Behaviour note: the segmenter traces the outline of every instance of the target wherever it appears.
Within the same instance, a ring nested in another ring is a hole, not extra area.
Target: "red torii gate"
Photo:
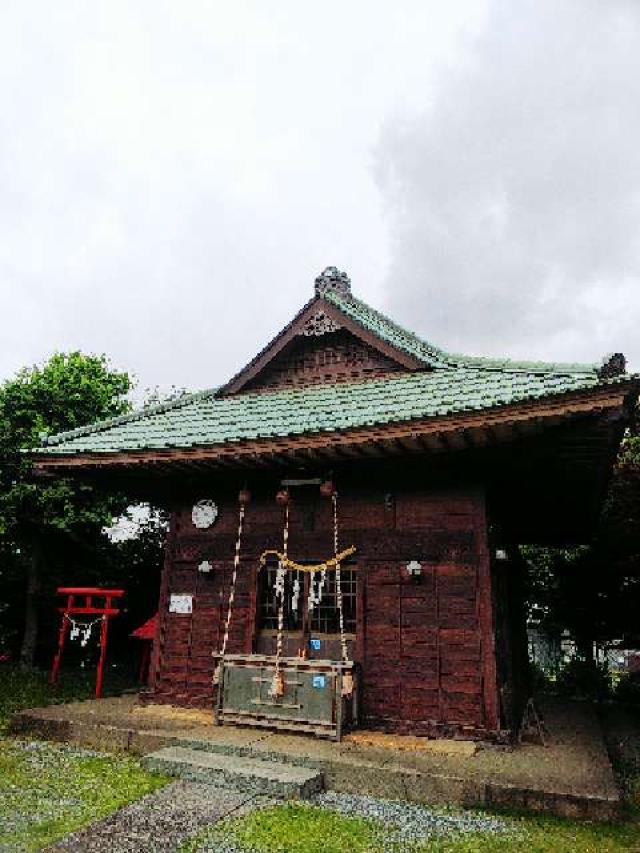
[[[68,631],[71,624],[73,615],[92,615],[101,616],[100,643],[100,656],[97,668],[95,698],[101,698],[105,659],[106,655],[109,617],[118,615],[121,610],[113,605],[114,599],[120,598],[125,594],[125,590],[119,589],[106,589],[95,587],[59,587],[56,593],[67,596],[67,604],[57,609],[62,615],[58,638],[58,646],[53,662],[49,680],[51,684],[55,684],[57,680],[63,651]],[[96,604],[94,598],[103,599],[103,605]],[[83,602],[75,602],[78,597],[82,598]]]

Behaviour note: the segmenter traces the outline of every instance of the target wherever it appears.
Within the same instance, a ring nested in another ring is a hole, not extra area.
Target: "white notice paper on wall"
[[[188,594],[171,594],[169,604],[169,613],[188,614],[192,614],[192,595]]]

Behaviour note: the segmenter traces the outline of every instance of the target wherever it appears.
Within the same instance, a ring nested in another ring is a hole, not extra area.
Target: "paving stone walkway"
[[[76,853],[157,853],[173,853],[186,838],[197,831],[215,823],[230,814],[241,814],[270,803],[265,797],[225,788],[179,780],[117,811],[98,822],[68,836],[48,848],[46,853],[57,851],[72,851]]]

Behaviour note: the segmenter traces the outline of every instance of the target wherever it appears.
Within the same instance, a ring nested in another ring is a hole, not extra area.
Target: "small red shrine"
[[[638,392],[638,378],[625,373],[624,358],[617,354],[601,365],[518,362],[453,355],[407,331],[353,295],[348,277],[331,266],[316,279],[314,293],[292,321],[224,386],[47,439],[36,464],[42,472],[86,478],[170,509],[171,519],[160,591],[149,589],[149,600],[160,600],[148,683],[152,701],[210,707],[222,723],[287,727],[338,737],[345,726],[362,725],[397,732],[494,737],[516,729],[528,694],[522,563],[517,545],[586,542],[591,535],[616,452]]]
[[[123,589],[108,589],[97,587],[59,587],[56,592],[66,598],[66,603],[58,608],[61,616],[57,650],[53,660],[49,683],[56,684],[67,638],[73,640],[79,637],[82,647],[87,644],[91,636],[94,626],[99,625],[99,636],[98,641],[100,653],[97,667],[95,695],[97,699],[101,697],[107,651],[109,618],[119,615],[118,600],[125,594]]]

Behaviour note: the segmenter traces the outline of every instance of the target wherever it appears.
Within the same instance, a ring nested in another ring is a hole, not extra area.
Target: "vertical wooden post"
[[[148,677],[148,669],[150,660],[152,641],[146,639],[141,642],[143,643],[141,652],[138,677],[138,681],[140,684],[144,683],[146,677]]]
[[[176,537],[177,521],[177,514],[175,508],[170,513],[169,529],[165,543],[165,553],[159,593],[158,615],[156,625],[156,630],[152,648],[148,677],[148,686],[153,692],[157,691],[161,665],[161,657],[163,649],[165,628],[167,619],[167,608],[169,593],[169,577],[173,562],[173,550]]]
[[[109,616],[105,615],[102,618],[100,637],[100,656],[98,666],[96,679],[95,698],[101,698],[107,643],[108,621]]]
[[[479,492],[478,497],[478,506],[475,514],[477,527],[476,532],[478,544],[478,612],[481,641],[481,658],[485,727],[491,731],[498,731],[500,727],[500,713],[498,691],[495,644],[495,635],[490,553],[488,539],[488,527],[484,492]]]
[[[366,603],[366,575],[367,561],[361,561],[359,565],[355,567],[356,571],[356,636],[354,646],[354,658],[361,666],[364,662],[365,654],[365,635],[366,627],[365,623]]]
[[[258,581],[259,571],[258,567],[254,565],[249,572],[249,581],[250,587],[248,616],[249,622],[246,633],[245,652],[251,655],[255,650],[257,632],[258,606]]]
[[[441,624],[440,601],[439,566],[434,564],[433,571],[434,609],[434,620],[436,647],[436,662],[438,705],[437,719],[438,723],[446,722],[445,717],[445,711],[444,694],[442,680],[442,647]]]

